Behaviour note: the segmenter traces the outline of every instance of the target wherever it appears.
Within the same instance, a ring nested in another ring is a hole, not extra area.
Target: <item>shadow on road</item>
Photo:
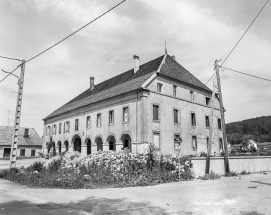
[[[271,183],[267,183],[258,181],[249,181],[252,182],[265,185],[271,186]]]
[[[77,212],[76,214],[81,214],[78,212],[82,211],[95,215],[107,214],[116,215],[114,214],[126,215],[145,214],[166,215],[165,209],[155,206],[151,205],[147,202],[129,202],[124,199],[118,199],[96,198],[88,198],[78,202],[64,203],[59,204],[57,203],[37,204],[26,201],[15,201],[4,203],[0,203],[0,214],[25,214],[29,215],[34,214],[75,214],[76,210]]]

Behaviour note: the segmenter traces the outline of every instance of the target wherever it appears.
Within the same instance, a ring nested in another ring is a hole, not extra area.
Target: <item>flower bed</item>
[[[25,169],[15,170],[11,171],[7,170],[4,172],[0,173],[0,177],[18,182],[24,184],[35,186],[70,188],[86,188],[109,187],[140,186],[152,185],[177,181],[179,180],[179,168],[180,166],[181,180],[187,180],[193,178],[190,169],[190,162],[186,159],[182,159],[179,163],[169,158],[156,154],[154,150],[150,147],[149,153],[143,155],[130,153],[123,151],[118,152],[114,151],[106,151],[95,153],[90,155],[84,156],[77,152],[68,152],[64,154],[55,156],[50,159],[43,165],[37,164]]]

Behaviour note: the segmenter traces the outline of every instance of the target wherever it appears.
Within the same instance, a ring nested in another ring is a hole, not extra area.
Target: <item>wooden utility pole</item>
[[[20,120],[22,103],[23,87],[24,82],[25,64],[25,60],[22,60],[20,77],[18,81],[18,85],[19,85],[18,89],[17,100],[15,116],[14,123],[14,130],[12,144],[11,148],[10,161],[10,168],[15,167],[16,167],[17,145],[18,147],[19,134]]]
[[[218,91],[219,97],[220,109],[221,117],[222,127],[223,135],[224,153],[224,159],[225,175],[228,175],[230,171],[229,164],[229,159],[227,143],[226,134],[225,120],[224,115],[224,109],[222,97],[221,87],[219,71],[218,61],[216,59],[215,63],[215,67],[217,79]]]
[[[205,174],[209,174],[210,168],[210,157],[212,145],[213,133],[213,124],[214,108],[215,93],[216,85],[216,74],[214,71],[213,80],[213,89],[211,101],[211,114],[209,122],[210,126],[209,135],[209,139],[207,147],[207,154],[205,170]]]

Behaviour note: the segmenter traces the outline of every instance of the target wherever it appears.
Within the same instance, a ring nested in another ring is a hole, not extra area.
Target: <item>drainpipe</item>
[[[137,154],[138,140],[137,136],[138,126],[138,91],[137,90],[135,91],[137,95],[136,100],[136,154]]]

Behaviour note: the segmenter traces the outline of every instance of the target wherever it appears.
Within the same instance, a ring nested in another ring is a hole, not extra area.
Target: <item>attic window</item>
[[[206,98],[206,106],[209,106],[210,104],[210,100],[212,100],[208,97],[204,97]]]
[[[24,133],[24,137],[29,137],[29,129],[27,128],[25,128]]]
[[[162,93],[162,90],[163,84],[159,83],[157,83],[157,91],[158,93]]]

